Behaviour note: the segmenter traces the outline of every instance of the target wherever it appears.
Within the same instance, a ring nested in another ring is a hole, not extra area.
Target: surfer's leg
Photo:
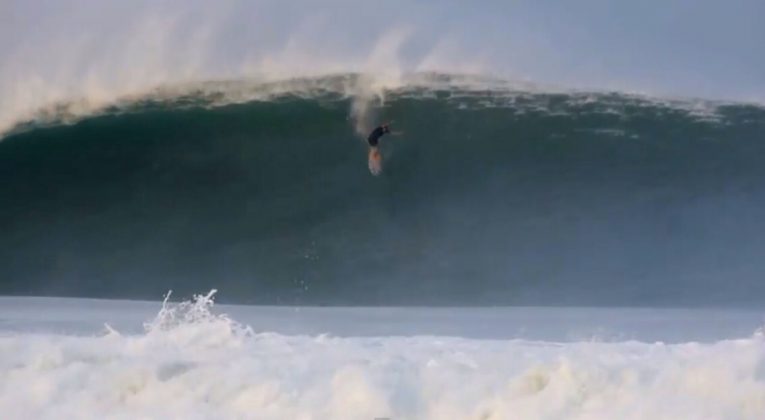
[[[382,166],[381,155],[378,148],[374,146],[370,146],[368,156],[368,163],[370,172],[374,175],[378,175],[382,170]]]
[[[375,146],[370,146],[369,149],[369,154],[370,158],[379,158],[380,154],[379,148]]]

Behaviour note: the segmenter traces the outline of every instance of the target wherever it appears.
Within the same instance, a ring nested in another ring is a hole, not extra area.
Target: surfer
[[[390,133],[389,123],[386,123],[379,126],[372,130],[367,139],[368,143],[369,143],[370,147],[377,147],[380,139],[384,135]]]
[[[374,175],[379,175],[382,170],[382,158],[378,148],[380,138],[386,134],[396,135],[401,133],[390,131],[390,122],[388,122],[379,126],[372,130],[367,139],[369,146],[369,166],[370,172]]]
[[[372,130],[367,139],[370,146],[374,148],[377,147],[380,139],[384,134],[399,135],[403,132],[395,132],[390,130],[390,125],[393,121],[390,121],[379,126]]]

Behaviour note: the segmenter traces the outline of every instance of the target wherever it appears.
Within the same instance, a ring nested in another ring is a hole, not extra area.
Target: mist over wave
[[[329,0],[319,7],[307,0],[289,2],[228,0],[218,2],[167,0],[112,1],[104,4],[78,0],[61,3],[42,0],[20,1],[4,1],[0,9],[0,133],[41,111],[65,102],[83,113],[110,105],[126,97],[143,96],[160,87],[214,80],[254,79],[268,81],[356,72],[372,76],[379,87],[396,87],[402,74],[430,71],[489,75],[546,86],[650,93],[655,96],[674,96],[753,101],[765,100],[765,61],[758,52],[765,34],[758,18],[764,14],[762,1],[736,0],[733,5],[712,2],[690,5],[653,0],[636,5],[587,0],[576,8],[564,3],[488,1],[480,9],[457,2],[432,3],[398,0],[377,4],[343,0]]]

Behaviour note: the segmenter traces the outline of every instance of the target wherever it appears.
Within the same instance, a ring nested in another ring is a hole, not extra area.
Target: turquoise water
[[[754,105],[655,99],[615,93],[552,93],[495,88],[401,87],[364,103],[363,116],[353,112],[360,100],[333,89],[292,89],[270,97],[222,104],[220,99],[235,87],[224,93],[208,88],[170,99],[145,98],[64,123],[33,121],[19,126],[0,142],[0,224],[0,294],[155,298],[171,288],[183,296],[200,289],[220,287],[222,301],[280,304],[425,305],[739,305],[761,303],[765,222],[760,215],[765,199],[765,109]],[[368,173],[364,130],[388,119],[403,135],[383,138],[384,172],[376,178]],[[322,80],[338,84],[350,78]]]

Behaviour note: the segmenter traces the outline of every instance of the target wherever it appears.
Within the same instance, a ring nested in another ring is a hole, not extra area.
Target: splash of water
[[[168,291],[163,300],[161,308],[154,319],[143,324],[148,337],[168,338],[179,343],[214,345],[231,342],[237,343],[255,334],[251,327],[240,323],[232,319],[226,314],[217,314],[213,312],[214,297],[218,290],[212,289],[206,294],[196,294],[189,300],[176,303],[170,302],[172,291]]]

